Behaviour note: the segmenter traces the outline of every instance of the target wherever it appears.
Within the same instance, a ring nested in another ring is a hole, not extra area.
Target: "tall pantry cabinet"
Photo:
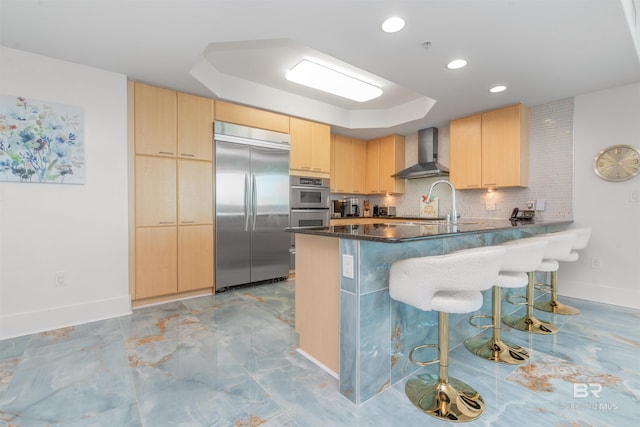
[[[213,270],[214,225],[213,204],[213,135],[214,105],[213,100],[135,82],[129,82],[129,108],[130,174],[133,178],[130,192],[131,218],[130,245],[131,249],[130,278],[132,299],[137,301],[151,298],[212,289],[214,285]]]

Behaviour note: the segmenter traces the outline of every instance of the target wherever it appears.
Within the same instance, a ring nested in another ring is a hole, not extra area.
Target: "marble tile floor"
[[[404,380],[357,408],[338,393],[338,381],[296,353],[297,336],[293,327],[293,280],[138,309],[128,316],[0,341],[0,426],[237,426],[317,426],[328,427],[349,426],[450,425],[421,413],[404,396]],[[450,374],[474,386],[484,398],[487,408],[480,419],[465,424],[471,426],[635,426],[640,412],[640,311],[563,297],[563,301],[579,308],[583,314],[560,318],[561,331],[555,336],[537,336],[503,327],[503,337],[528,348],[532,356],[528,364],[519,366],[499,365],[473,356],[461,345],[451,350]],[[437,373],[435,366],[427,366],[420,372]],[[561,316],[541,314],[543,320]]]

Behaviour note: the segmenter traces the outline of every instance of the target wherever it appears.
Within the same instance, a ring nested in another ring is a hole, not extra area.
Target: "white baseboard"
[[[301,355],[322,369],[337,380],[339,380],[339,374],[335,372],[322,363],[301,349],[297,347],[296,351]]]
[[[131,314],[131,300],[129,294],[119,297],[81,303],[72,305],[49,308],[44,310],[25,312],[0,316],[0,339],[11,338],[66,327],[108,319],[119,316]]]
[[[634,309],[640,309],[640,289],[628,289],[617,287],[604,286],[600,284],[596,285],[586,284],[588,283],[565,280],[559,284],[558,292],[559,296],[565,296],[601,303],[619,306]]]

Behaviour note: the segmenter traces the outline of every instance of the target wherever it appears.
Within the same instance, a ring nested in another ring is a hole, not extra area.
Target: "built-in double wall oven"
[[[290,227],[320,227],[329,226],[330,214],[330,193],[329,180],[325,178],[318,178],[298,176],[290,176]],[[295,234],[291,232],[290,261],[290,269],[295,269]]]

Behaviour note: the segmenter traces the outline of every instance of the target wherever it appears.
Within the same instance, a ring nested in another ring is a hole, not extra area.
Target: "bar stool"
[[[534,295],[534,271],[527,272],[528,280],[525,302],[527,308],[525,316],[521,317],[510,315],[503,317],[503,322],[512,328],[527,332],[539,334],[554,334],[558,332],[558,328],[554,325],[548,322],[542,321],[534,317],[533,313]],[[535,269],[535,271],[548,272],[557,271],[559,267],[557,259],[564,258],[570,253],[575,234],[564,232],[549,233],[523,240],[544,239],[548,242],[541,263]],[[513,298],[507,298],[507,302],[516,303]],[[512,243],[506,242],[505,245]]]
[[[505,249],[498,246],[491,246],[458,251],[445,255],[420,257],[401,260],[393,263],[390,270],[389,291],[392,299],[409,305],[423,311],[438,311],[438,344],[422,344],[413,348],[408,356],[411,362],[419,366],[423,366],[439,363],[438,375],[422,374],[407,381],[404,391],[413,404],[426,413],[441,420],[452,421],[470,421],[480,416],[484,410],[484,401],[478,392],[464,382],[448,376],[449,330],[449,313],[468,313],[480,309],[483,301],[481,291],[490,288],[496,280],[502,261]],[[413,356],[415,351],[429,347],[438,349],[438,358],[425,362],[415,360]]]
[[[549,300],[536,302],[533,308],[548,312],[565,315],[572,315],[581,313],[578,309],[564,304],[558,301],[557,294],[557,270],[550,273],[549,284],[544,286],[544,289],[550,290],[551,296]],[[576,237],[572,245],[570,254],[564,258],[558,258],[557,261],[564,262],[570,262],[577,261],[580,255],[577,251],[586,248],[589,241],[592,230],[593,229],[589,227],[568,230],[567,233],[574,233]]]
[[[473,326],[479,328],[492,328],[492,338],[487,338],[481,335],[476,335],[465,340],[465,347],[474,354],[485,359],[501,363],[512,364],[518,364],[526,362],[529,358],[527,351],[523,348],[507,341],[502,341],[500,336],[501,328],[501,288],[514,288],[523,287],[528,284],[528,277],[527,272],[532,271],[541,263],[548,242],[540,237],[535,239],[524,239],[512,241],[508,244],[501,245],[506,251],[500,271],[492,290],[492,315],[473,315],[468,322]],[[492,323],[485,325],[474,323],[475,319],[486,318],[492,319]]]

